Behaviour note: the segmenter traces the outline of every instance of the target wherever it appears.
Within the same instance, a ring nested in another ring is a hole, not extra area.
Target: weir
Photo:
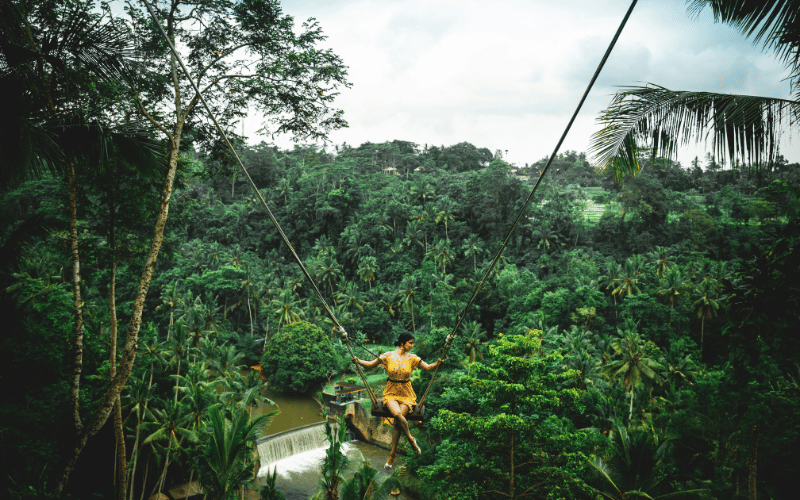
[[[327,446],[327,441],[323,421],[260,438],[256,442],[262,468],[276,462],[294,455]]]

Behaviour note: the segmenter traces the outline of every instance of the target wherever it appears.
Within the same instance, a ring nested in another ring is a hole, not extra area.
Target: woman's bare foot
[[[417,456],[421,455],[422,451],[421,450],[417,444],[415,438],[409,438],[409,442],[414,452]]]
[[[384,467],[385,470],[391,470],[393,466],[393,463],[395,459],[395,456],[392,454],[390,454]]]

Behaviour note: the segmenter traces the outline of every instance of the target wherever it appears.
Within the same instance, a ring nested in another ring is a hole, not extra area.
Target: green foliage
[[[262,372],[268,379],[271,387],[281,392],[298,393],[306,393],[316,384],[325,379],[338,368],[338,359],[329,339],[318,326],[302,321],[284,326],[267,344],[261,362]]]
[[[257,432],[271,420],[271,416],[263,415],[251,420],[244,410],[235,410],[228,421],[219,406],[212,406],[208,411],[208,420],[209,432],[206,443],[201,449],[195,464],[204,493],[214,500],[223,500],[234,497],[241,488],[243,482],[248,481],[254,477],[254,462],[250,445],[255,440]]]
[[[557,354],[538,356],[529,353],[540,352],[540,338],[535,331],[525,335],[503,336],[489,347],[491,358],[486,364],[475,364],[478,377],[460,376],[457,385],[445,389],[442,401],[451,401],[456,411],[442,408],[430,424],[439,439],[433,457],[423,457],[417,472],[433,495],[443,498],[520,498],[525,496],[548,497],[589,497],[589,490],[582,480],[586,447],[593,439],[591,435],[577,431],[566,416],[570,409],[578,409],[579,394],[575,389],[561,389],[562,382],[574,374],[570,371],[559,372],[553,368],[560,364],[561,356]]]

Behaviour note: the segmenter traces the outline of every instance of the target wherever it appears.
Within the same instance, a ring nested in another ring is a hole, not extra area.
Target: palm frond
[[[615,490],[617,494],[621,493],[619,489],[615,483],[611,478],[611,472],[607,464],[603,460],[599,458],[595,458],[588,461],[591,466],[595,469],[606,482],[609,485]],[[598,490],[604,496],[611,499],[615,498],[616,495],[610,495],[602,491]]]
[[[783,99],[705,92],[676,91],[650,84],[646,86],[634,86],[617,93],[609,106],[597,119],[604,127],[593,135],[590,146],[593,162],[603,170],[611,169],[617,179],[627,174],[636,175],[641,168],[639,160],[640,146],[645,144],[653,157],[660,156],[675,157],[679,146],[710,138],[715,152],[721,157],[727,157],[732,161],[738,159],[755,164],[773,161],[778,153],[778,142],[784,126],[795,127],[800,121],[800,102]]]

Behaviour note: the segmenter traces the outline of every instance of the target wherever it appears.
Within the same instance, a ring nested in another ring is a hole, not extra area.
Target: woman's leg
[[[397,420],[395,420],[395,424],[393,427],[391,450],[388,458],[386,463],[389,467],[393,465],[396,454],[397,446],[402,432],[397,424]]]
[[[386,406],[392,414],[394,419],[396,429],[398,429],[405,434],[416,454],[420,453],[419,447],[417,445],[415,440],[410,432],[407,420],[406,421],[405,416],[411,409],[406,405],[394,400],[388,401]]]

